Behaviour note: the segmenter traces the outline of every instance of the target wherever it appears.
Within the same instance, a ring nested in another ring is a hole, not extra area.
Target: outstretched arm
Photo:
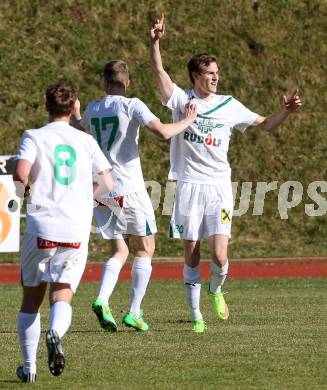
[[[163,67],[159,43],[160,39],[164,36],[165,32],[164,14],[161,14],[161,20],[157,19],[156,23],[154,23],[150,30],[150,61],[151,67],[155,75],[157,84],[158,85],[163,103],[167,103],[172,95],[173,91],[173,83],[170,77]]]
[[[251,126],[257,126],[261,128],[266,131],[270,131],[277,127],[281,123],[287,118],[289,114],[294,112],[302,106],[301,100],[298,94],[298,89],[296,89],[290,97],[283,95],[283,109],[279,112],[271,115],[267,117],[258,116],[257,120]]]
[[[147,123],[146,126],[149,130],[157,136],[162,139],[167,140],[181,132],[193,123],[197,116],[197,108],[194,102],[189,101],[186,106],[185,117],[184,119],[176,123],[164,124],[158,119],[153,120]]]

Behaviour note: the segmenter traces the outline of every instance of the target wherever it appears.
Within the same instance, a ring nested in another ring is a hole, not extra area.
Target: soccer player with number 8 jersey
[[[122,322],[127,326],[142,332],[148,331],[148,325],[144,320],[141,305],[150,277],[152,268],[151,261],[155,247],[154,235],[157,231],[154,212],[150,199],[145,187],[140,161],[138,148],[139,126],[145,127],[162,139],[167,139],[183,130],[192,123],[196,116],[196,107],[192,104],[188,104],[185,108],[185,115],[179,122],[172,124],[163,124],[148,108],[139,98],[127,98],[125,94],[130,82],[128,65],[119,59],[108,63],[103,70],[103,84],[106,94],[103,99],[91,102],[86,109],[82,119],[76,113],[75,118],[84,129],[89,131],[94,135],[113,168],[114,190],[104,198],[98,199],[99,205],[94,211],[99,233],[105,239],[111,240],[111,254],[104,267],[102,279],[97,299],[92,303],[92,308],[98,318],[101,327],[110,332],[115,332],[118,328],[109,304],[109,300],[117,282],[120,271],[127,259],[129,252],[129,241],[133,241],[134,255],[130,304],[129,310],[123,318]]]
[[[23,299],[18,318],[18,332],[23,361],[23,365],[18,367],[16,372],[21,382],[36,382],[36,358],[41,329],[39,312],[46,290],[47,283],[50,283],[49,299],[51,308],[49,329],[46,333],[46,343],[48,351],[48,364],[51,373],[56,376],[61,374],[65,365],[65,360],[61,340],[70,327],[72,316],[71,300],[81,278],[86,264],[93,207],[93,190],[96,195],[112,189],[111,166],[94,139],[89,135],[69,125],[71,115],[79,105],[73,86],[69,82],[60,81],[48,86],[46,93],[46,105],[49,116],[49,123],[40,128],[25,131],[22,137],[17,155],[17,162],[14,178],[18,188],[27,186],[30,173],[32,177],[32,184],[27,205],[27,213],[26,228],[20,261],[21,269],[21,281],[23,288]],[[97,174],[98,183],[93,186],[93,174]]]

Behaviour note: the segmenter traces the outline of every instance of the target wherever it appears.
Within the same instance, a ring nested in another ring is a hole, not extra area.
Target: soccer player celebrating
[[[139,126],[145,127],[162,139],[168,139],[188,127],[196,117],[196,106],[191,102],[182,109],[186,116],[178,122],[173,124],[163,124],[148,108],[142,101],[136,98],[125,98],[126,91],[130,83],[128,65],[119,59],[106,64],[103,70],[103,85],[107,95],[100,100],[91,102],[88,106],[82,119],[76,113],[75,118],[84,129],[89,131],[94,135],[113,168],[114,190],[104,199],[99,199],[99,205],[94,211],[98,229],[103,238],[111,240],[111,251],[110,256],[104,266],[103,274],[97,299],[92,303],[92,308],[98,318],[101,327],[110,332],[117,331],[117,325],[109,305],[109,300],[117,282],[119,274],[129,254],[129,241],[133,241],[134,253],[134,259],[132,269],[132,281],[129,311],[124,316],[122,322],[127,326],[143,332],[148,330],[148,324],[144,321],[141,306],[150,277],[152,268],[151,261],[155,247],[154,235],[157,231],[154,213],[151,201],[145,187],[140,161],[138,148]]]
[[[252,112],[233,97],[216,94],[219,80],[219,70],[216,57],[207,53],[193,56],[188,63],[188,70],[193,89],[183,90],[173,83],[162,64],[159,42],[165,33],[164,15],[151,27],[150,34],[151,41],[150,48],[151,64],[160,91],[163,104],[172,110],[174,121],[183,114],[185,103],[190,99],[197,104],[198,112],[196,121],[183,132],[174,137],[171,142],[170,157],[171,166],[170,178],[177,180],[175,202],[170,227],[170,236],[183,240],[185,256],[184,279],[188,304],[192,314],[192,331],[202,333],[206,327],[200,308],[200,298],[201,282],[199,269],[200,255],[200,240],[208,239],[212,257],[209,293],[217,319],[226,321],[229,314],[227,305],[221,290],[228,272],[227,248],[231,230],[231,222],[233,211],[233,201],[231,181],[231,171],[227,158],[230,137],[234,129],[244,132],[248,126],[256,126],[267,131],[272,130],[286,119],[289,114],[297,110],[302,105],[297,90],[289,97],[284,96],[282,110],[275,114],[265,117]]]
[[[70,126],[69,119],[79,105],[73,86],[66,81],[59,81],[49,86],[46,91],[46,107],[49,114],[49,123],[38,129],[24,131],[17,155],[17,162],[14,178],[18,189],[27,186],[30,172],[32,176],[32,186],[27,205],[27,215],[26,228],[20,261],[21,265],[21,280],[23,288],[23,296],[21,308],[18,317],[18,332],[23,361],[23,365],[18,367],[16,371],[17,375],[22,382],[36,382],[36,358],[41,329],[39,311],[45,294],[47,283],[50,283],[49,297],[50,305],[50,325],[46,335],[46,343],[48,351],[48,363],[51,373],[56,376],[61,374],[64,368],[65,360],[61,340],[71,325],[72,311],[71,302],[84,270],[87,258],[89,237],[93,210],[93,173],[98,175],[98,182],[95,186],[95,196],[112,189],[111,166],[92,136]]]

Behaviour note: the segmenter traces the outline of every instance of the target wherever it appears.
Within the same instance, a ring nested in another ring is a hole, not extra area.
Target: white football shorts
[[[40,238],[29,233],[25,233],[20,261],[21,273],[21,281],[23,286],[36,287],[42,282],[57,283],[65,283],[70,284],[71,290],[75,293],[85,268],[88,252],[88,242],[81,242],[79,248],[64,247],[59,243],[52,243],[51,241],[41,240],[45,245],[40,249]],[[57,246],[52,247],[51,244],[57,244]]]
[[[98,205],[94,210],[94,215],[97,225],[96,232],[100,234],[105,239],[121,239],[126,238],[130,235],[141,236],[148,236],[156,233],[157,229],[153,207],[149,196],[147,190],[143,190],[131,194],[122,196],[112,199],[109,205]]]
[[[174,206],[171,220],[169,233],[170,237],[196,241],[207,238],[211,236],[219,234],[231,236],[231,225],[233,210],[233,195],[231,181],[227,181],[217,185],[197,184],[179,181],[177,182]]]

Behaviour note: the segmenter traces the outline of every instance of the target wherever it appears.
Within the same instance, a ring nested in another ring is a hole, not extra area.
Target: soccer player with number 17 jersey
[[[151,261],[155,248],[154,235],[157,230],[153,208],[145,186],[140,162],[138,145],[139,127],[143,126],[162,139],[168,139],[182,131],[193,122],[196,117],[196,107],[192,104],[185,104],[183,109],[185,114],[176,124],[163,124],[148,108],[140,99],[125,97],[126,91],[130,83],[128,65],[120,60],[115,60],[108,63],[103,70],[103,85],[107,95],[100,100],[91,102],[86,109],[81,120],[75,113],[75,118],[84,129],[89,131],[94,135],[113,168],[114,190],[105,198],[99,199],[99,205],[94,211],[98,229],[102,237],[111,241],[111,254],[104,267],[102,279],[97,299],[92,303],[92,308],[98,318],[101,327],[110,332],[116,332],[117,324],[110,309],[109,300],[117,282],[120,271],[127,259],[129,252],[129,242],[133,240],[134,256],[132,271],[132,285],[129,311],[124,315],[122,322],[127,326],[141,332],[148,331],[148,325],[144,320],[141,305],[150,277],[152,268]]]
[[[17,164],[14,178],[18,187],[27,187],[29,174],[33,175],[30,196],[27,202],[27,213],[26,228],[20,261],[21,269],[21,280],[23,288],[23,301],[18,317],[18,332],[23,361],[23,365],[18,367],[16,372],[21,382],[36,382],[36,358],[41,329],[39,311],[45,294],[47,283],[50,283],[49,299],[50,303],[50,322],[49,329],[46,333],[46,343],[48,351],[48,364],[51,373],[56,376],[60,375],[64,369],[65,361],[61,340],[70,327],[72,316],[71,300],[81,278],[86,264],[93,207],[93,174],[97,174],[98,182],[94,187],[96,195],[112,189],[111,166],[94,139],[89,135],[68,125],[71,115],[79,105],[75,90],[69,82],[60,81],[49,86],[46,92],[46,105],[49,116],[49,123],[41,128],[25,131],[22,137],[17,156]]]

